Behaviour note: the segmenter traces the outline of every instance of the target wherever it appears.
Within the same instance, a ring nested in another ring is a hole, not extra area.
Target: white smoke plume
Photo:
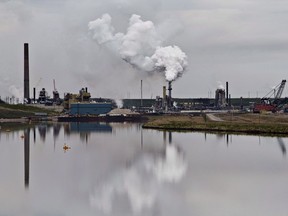
[[[9,91],[11,94],[13,96],[20,99],[22,98],[24,94],[22,89],[19,88],[14,85],[10,85],[12,86],[9,86]]]
[[[225,89],[223,84],[221,83],[223,82],[217,81],[217,89],[221,89],[224,90]]]
[[[88,23],[88,27],[97,43],[105,45],[105,46],[118,54],[125,61],[143,71],[150,72],[163,72],[167,81],[174,81],[183,74],[188,64],[186,55],[178,46],[172,46],[162,47],[163,41],[155,26],[152,21],[143,21],[139,15],[132,15],[130,19],[126,34],[119,32],[115,34],[115,29],[112,25],[112,17],[108,14],[104,14],[102,17]]]
[[[123,100],[119,99],[116,99],[114,100],[117,106],[117,108],[123,108]]]

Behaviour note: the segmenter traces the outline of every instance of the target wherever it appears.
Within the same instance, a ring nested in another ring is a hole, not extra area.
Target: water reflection
[[[286,147],[284,142],[282,138],[278,137],[277,140],[283,155],[284,156],[286,156]]]
[[[93,133],[112,133],[112,128],[108,123],[90,122],[72,122],[64,125],[64,128],[66,135],[77,134],[79,134],[82,141],[88,142],[90,134]]]
[[[101,133],[112,133],[112,128],[109,124],[91,123],[72,123],[68,124],[40,124],[32,128],[33,132],[33,136],[34,142],[35,144],[37,142],[36,129],[38,129],[38,133],[41,140],[41,141],[45,142],[46,140],[46,135],[49,134],[50,129],[53,128],[54,150],[55,151],[56,140],[59,136],[62,127],[64,128],[65,134],[69,136],[73,133],[79,133],[81,137],[86,136],[86,142],[87,140],[87,135],[92,132]],[[29,177],[30,169],[30,134],[31,128],[26,128],[28,129],[24,129],[24,134],[20,137],[23,138],[24,146],[24,182],[25,188],[29,188],[29,181],[30,175]],[[10,134],[6,134],[8,139]],[[12,135],[14,138],[14,133]],[[0,131],[0,135],[2,134]],[[8,132],[7,130],[6,133]]]
[[[233,136],[238,136],[240,135],[227,134],[222,133],[218,134],[215,134],[216,138],[220,140],[224,139],[226,143],[227,147],[229,147],[229,143],[230,144],[234,143],[232,141]],[[282,137],[275,137],[274,139],[276,140],[280,148],[281,152],[283,156],[286,156],[286,151],[287,153],[285,142],[284,142]],[[204,131],[204,140],[207,141],[207,137],[209,133],[205,133]],[[261,144],[261,136],[258,136],[259,144]],[[166,139],[166,135],[165,134],[164,139]]]
[[[106,133],[110,133],[112,132],[112,128],[109,124],[97,123],[93,123],[77,122],[73,122],[69,124],[70,128],[70,132],[86,132],[84,133],[91,132],[97,132]]]
[[[126,215],[132,213],[135,215],[152,213],[152,215],[156,215],[160,211],[157,204],[159,201],[160,197],[165,190],[166,184],[174,184],[179,183],[186,173],[188,164],[180,147],[178,147],[172,144],[172,132],[168,132],[169,140],[169,144],[166,143],[166,131],[163,132],[163,146],[161,151],[146,151],[143,145],[143,136],[141,131],[141,152],[133,161],[129,160],[124,166],[111,176],[103,180],[95,189],[94,193],[90,197],[90,202],[91,206],[98,209],[106,214],[113,214]]]
[[[26,188],[30,187],[29,186],[29,175],[30,159],[30,130],[29,128],[24,130],[24,170],[24,183]]]
[[[249,136],[225,134],[186,133],[149,130],[142,129],[140,124],[84,124],[56,123],[54,124],[41,124],[28,128],[8,131],[0,130],[0,168],[1,172],[0,185],[0,215],[30,215],[85,215],[150,216],[197,215],[205,216],[216,215],[260,215],[264,216],[275,215],[287,215],[287,198],[288,190],[286,186],[288,178],[287,170],[288,162],[282,155],[286,156],[287,138]],[[63,147],[64,142],[72,149],[64,154]],[[82,134],[88,134],[88,145],[81,138]]]
[[[169,175],[168,170],[172,171],[173,170],[171,179],[178,177],[179,180],[183,176],[186,168],[184,161],[183,153],[180,148],[172,144],[172,132],[163,131],[163,152],[155,156],[155,155],[145,152],[145,147],[143,139],[143,129],[140,127],[141,144],[142,154],[139,158],[139,161],[134,161],[135,165],[130,163],[130,166],[125,168],[125,169],[121,175],[124,182],[126,177],[123,173],[127,173],[128,176],[130,172],[139,172],[139,177],[145,173],[151,175],[151,171],[154,169],[153,177],[160,179],[165,175]],[[52,125],[42,124],[38,125],[32,128],[33,131],[34,143],[36,142],[36,129],[38,129],[38,133],[42,141],[45,141],[47,133],[53,128],[54,150],[55,152],[55,141],[59,136],[62,127],[66,136],[70,136],[72,134],[79,134],[80,138],[86,135],[86,143],[87,141],[87,135],[91,133],[112,133],[112,127],[110,124],[90,123],[70,123],[68,124],[50,124]],[[24,184],[27,189],[29,185],[30,151],[30,128],[24,130],[23,141],[24,139]],[[217,139],[225,139],[227,146],[227,148],[232,141],[233,134],[216,134]],[[282,155],[286,157],[286,146],[281,136],[274,139],[276,139],[281,151]],[[205,142],[207,140],[207,133],[204,133]],[[94,204],[99,197],[97,198],[92,198]],[[107,196],[103,191],[101,191],[102,196]],[[261,138],[259,135],[259,143],[261,143]],[[113,191],[121,190],[113,188]],[[7,139],[10,134],[6,133]],[[159,164],[157,169],[155,163]],[[167,133],[168,135],[168,145],[167,142]],[[178,174],[175,172],[178,168]],[[14,134],[11,135],[14,139]],[[158,172],[154,171],[158,169]],[[143,178],[147,180],[147,177]],[[117,185],[112,187],[118,187]],[[111,193],[110,191],[105,193]],[[108,195],[112,197],[112,194]],[[147,204],[143,204],[144,207]],[[174,173],[176,176],[173,177]]]
[[[38,124],[38,129],[39,135],[42,141],[45,141],[46,139],[46,134],[51,126],[46,124],[40,124],[39,126]]]
[[[53,128],[53,134],[54,142],[58,138],[62,127],[66,136],[70,136],[72,134],[79,134],[80,137],[84,137],[87,138],[90,133],[112,133],[112,127],[110,124],[102,123],[97,123],[99,122],[94,123],[88,122],[90,123],[81,122],[75,123],[77,122],[73,122],[71,123],[66,123],[44,124],[40,124],[33,127],[33,132],[34,142],[36,142],[36,130],[38,130],[38,133],[40,137],[41,141],[45,142],[47,134],[50,133],[50,129]]]
[[[61,128],[61,124],[54,124],[53,127],[53,135],[54,139],[57,139],[59,136]]]

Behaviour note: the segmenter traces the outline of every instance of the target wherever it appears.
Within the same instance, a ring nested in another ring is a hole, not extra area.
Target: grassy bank
[[[53,110],[44,108],[32,106],[19,104],[15,105],[5,104],[0,104],[0,118],[6,118],[8,119],[15,118],[30,117],[35,115],[35,113],[47,113],[47,115],[55,115],[58,113]]]
[[[148,117],[148,122],[143,125],[143,128],[147,128],[167,130],[186,130],[195,131],[218,132],[243,133],[248,134],[260,134],[279,135],[283,135],[288,136],[288,117],[283,114],[232,114],[218,114],[217,118],[221,119],[221,121],[214,121],[210,119],[205,115],[198,116],[184,115],[173,115],[151,116]]]

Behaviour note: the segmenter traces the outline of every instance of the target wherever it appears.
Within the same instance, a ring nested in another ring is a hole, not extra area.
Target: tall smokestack
[[[142,86],[143,88],[142,79],[141,82],[141,105],[140,105],[142,108],[143,104],[143,97]]]
[[[163,86],[163,94],[162,107],[165,108],[166,104],[166,86]]]
[[[172,83],[173,82],[169,81],[168,86],[169,95],[168,100],[168,107],[172,107]]]
[[[29,47],[28,43],[24,43],[24,100],[26,99],[28,102],[28,104],[30,100],[29,87]]]
[[[33,102],[36,103],[36,88],[34,86],[33,91]]]
[[[228,86],[228,82],[226,82],[226,102],[228,106],[229,104],[229,97]]]

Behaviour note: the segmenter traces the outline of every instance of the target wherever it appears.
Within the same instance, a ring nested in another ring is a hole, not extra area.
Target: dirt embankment
[[[48,109],[44,106],[40,107],[39,106],[21,105],[22,104],[14,105],[4,104],[0,104],[0,119],[2,119],[2,123],[4,121],[15,121],[15,119],[22,119],[21,122],[24,118],[36,116],[35,115],[35,114],[40,113],[44,113],[48,115],[48,116],[55,115],[59,114],[59,111],[54,109]]]
[[[143,125],[144,128],[149,128],[171,130],[183,130],[200,131],[223,132],[243,133],[256,134],[268,134],[283,135],[288,136],[288,115],[284,114],[256,114],[250,113],[246,114],[240,113],[222,113],[220,114],[213,114],[211,115],[203,114],[199,116],[187,115],[165,115],[148,117],[149,121]]]

